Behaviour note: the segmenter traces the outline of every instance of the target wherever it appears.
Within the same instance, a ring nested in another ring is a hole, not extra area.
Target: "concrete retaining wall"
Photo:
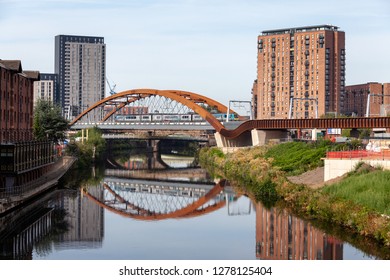
[[[324,182],[329,180],[343,175],[353,170],[359,162],[364,162],[370,165],[375,167],[380,166],[384,169],[390,170],[390,160],[374,159],[363,159],[360,158],[356,159],[324,159]]]

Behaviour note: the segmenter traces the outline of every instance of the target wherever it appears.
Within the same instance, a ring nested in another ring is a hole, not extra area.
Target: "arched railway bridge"
[[[390,117],[348,118],[316,119],[266,119],[242,121],[241,117],[232,110],[227,114],[228,108],[219,102],[205,96],[192,92],[177,90],[135,89],[120,92],[105,98],[88,108],[80,114],[71,122],[71,126],[75,128],[81,123],[97,124],[102,128],[118,129],[122,128],[143,129],[149,129],[153,123],[159,130],[170,129],[189,129],[189,126],[195,127],[200,124],[205,124],[214,129],[218,147],[230,147],[260,145],[265,143],[268,139],[287,138],[287,129],[316,129],[339,128],[351,128],[353,132],[360,128],[390,128]],[[232,116],[241,122],[223,122]],[[101,116],[101,118],[96,119],[96,115]],[[91,115],[95,116],[91,121]],[[127,122],[127,126],[122,125]]]

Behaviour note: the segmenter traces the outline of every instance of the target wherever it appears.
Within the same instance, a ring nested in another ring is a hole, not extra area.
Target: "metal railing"
[[[66,157],[61,157],[57,162],[53,163],[52,170],[45,174],[39,178],[23,184],[14,186],[6,187],[0,187],[0,199],[16,197],[19,197],[27,194],[33,190],[38,188],[46,183],[54,180],[58,180],[61,175],[66,171],[69,164],[73,163],[75,159]],[[65,169],[62,167],[67,166]]]

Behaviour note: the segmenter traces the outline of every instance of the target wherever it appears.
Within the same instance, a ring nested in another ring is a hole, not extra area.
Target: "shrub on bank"
[[[326,151],[334,147],[336,145],[329,141],[325,140],[324,141],[312,142],[289,142],[276,145],[269,147],[265,153],[265,158],[273,158],[273,166],[277,166],[281,170],[288,173],[288,175],[296,175],[323,165],[323,161],[320,159],[326,156]]]

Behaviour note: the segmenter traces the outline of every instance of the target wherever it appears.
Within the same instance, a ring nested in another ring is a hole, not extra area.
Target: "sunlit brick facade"
[[[352,85],[346,86],[345,93],[344,104],[345,104],[341,112],[342,114],[361,117],[366,116],[376,117],[379,116],[388,116],[390,113],[390,83],[385,83],[383,84],[375,82],[371,82],[364,84]],[[367,111],[367,103],[369,107]]]
[[[338,30],[338,27],[329,25],[310,26],[263,31],[258,37],[257,45],[258,49],[257,80],[256,87],[253,91],[252,101],[256,101],[255,114],[258,119],[313,118],[332,112],[338,113],[341,109],[345,82],[345,33]]]

